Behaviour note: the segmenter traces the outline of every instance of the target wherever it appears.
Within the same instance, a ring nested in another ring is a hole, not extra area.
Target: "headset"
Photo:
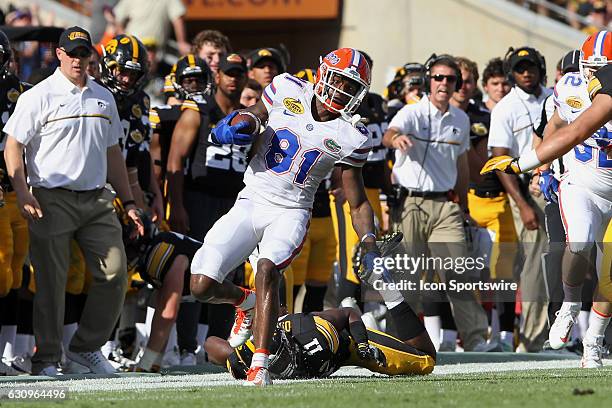
[[[506,53],[503,60],[503,69],[507,80],[513,87],[515,84],[514,78],[512,72],[512,68],[510,65],[510,60],[513,55],[518,53],[521,51],[527,51],[531,53],[536,56],[537,62],[536,64],[539,70],[540,76],[540,83],[545,86],[546,80],[546,62],[544,56],[535,49],[531,47],[524,46],[517,49],[510,47]]]
[[[463,84],[462,76],[461,71],[453,56],[446,54],[436,55],[434,52],[427,60],[424,65],[425,69],[425,92],[430,94],[431,69],[436,65],[444,61],[446,65],[450,66],[454,70],[456,74],[457,78],[455,85],[455,91],[459,91]]]

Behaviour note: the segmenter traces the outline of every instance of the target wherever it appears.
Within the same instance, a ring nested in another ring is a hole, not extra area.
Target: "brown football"
[[[247,122],[249,125],[241,130],[240,133],[248,134],[252,134],[255,130],[257,124],[255,119],[249,115],[242,113],[238,113],[231,121],[230,123],[232,126],[237,124],[240,122]]]

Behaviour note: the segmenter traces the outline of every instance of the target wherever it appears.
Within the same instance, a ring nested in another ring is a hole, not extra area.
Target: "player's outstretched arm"
[[[368,251],[377,251],[375,236],[374,214],[371,206],[367,198],[363,181],[361,168],[342,165],[342,183],[345,197],[349,204],[353,227],[358,236],[362,239],[362,243]]]
[[[591,106],[580,115],[575,121],[550,135],[546,137],[542,143],[537,148],[518,158],[507,156],[494,157],[487,162],[481,171],[481,174],[497,171],[513,174],[524,173],[562,156],[575,146],[589,138],[594,132],[612,119],[612,97],[606,94],[601,93],[596,95]]]
[[[562,156],[575,146],[589,138],[598,129],[605,125],[608,121],[612,120],[612,96],[600,93],[594,99],[592,105],[581,114],[575,121],[550,135],[545,135],[544,140],[536,150],[536,155],[540,162],[544,163],[548,163]],[[525,171],[528,169],[520,169]]]

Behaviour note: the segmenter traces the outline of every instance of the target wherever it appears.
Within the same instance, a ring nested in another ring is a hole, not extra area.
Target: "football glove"
[[[376,263],[376,259],[389,255],[401,242],[403,238],[403,234],[399,231],[395,231],[382,237],[382,239],[376,242],[377,250],[366,251],[363,246],[358,244],[353,255],[353,266],[355,274],[359,277],[361,281],[370,283],[373,274],[382,275],[382,280],[389,283],[393,281],[391,274],[382,264],[377,268],[382,268],[382,272],[375,272]]]
[[[493,157],[487,161],[483,167],[480,172],[481,176],[495,171],[499,171],[510,174],[521,174],[522,172],[518,164],[518,158],[514,158],[510,156],[506,155],[499,156]]]
[[[559,185],[558,181],[550,170],[546,170],[541,172],[539,180],[539,186],[542,193],[546,201],[556,203],[558,202],[558,196],[557,196]]]
[[[252,143],[252,135],[239,132],[249,126],[248,122],[240,122],[235,125],[230,124],[232,120],[238,113],[238,111],[234,111],[218,122],[215,128],[213,128],[211,133],[213,142],[220,144],[225,144],[246,145]]]
[[[373,346],[366,342],[357,344],[357,353],[360,359],[365,360],[371,360],[376,362],[378,366],[382,367],[386,367],[386,358],[382,350],[374,346]]]

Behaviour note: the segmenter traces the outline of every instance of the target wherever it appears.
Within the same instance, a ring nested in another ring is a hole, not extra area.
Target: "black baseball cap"
[[[244,58],[238,54],[229,54],[228,56],[221,60],[219,64],[219,68],[222,72],[226,73],[232,70],[237,70],[243,73],[247,73],[247,67],[246,62]]]
[[[91,41],[91,37],[88,31],[82,28],[77,26],[72,27],[68,28],[60,35],[59,43],[59,47],[64,49],[67,52],[71,52],[79,47],[84,47],[89,49],[93,51],[93,46]]]
[[[572,50],[565,55],[562,59],[560,65],[562,74],[565,74],[569,72],[578,72],[579,70],[580,50]]]
[[[260,48],[253,51],[249,54],[249,69],[251,69],[256,65],[263,60],[268,59],[274,62],[277,66],[280,72],[285,72],[286,70],[284,59],[278,50],[274,48]]]
[[[528,61],[539,67],[541,63],[540,58],[536,50],[530,47],[522,47],[512,52],[509,58],[509,65],[511,70],[514,70],[516,66],[520,63],[524,61]]]

